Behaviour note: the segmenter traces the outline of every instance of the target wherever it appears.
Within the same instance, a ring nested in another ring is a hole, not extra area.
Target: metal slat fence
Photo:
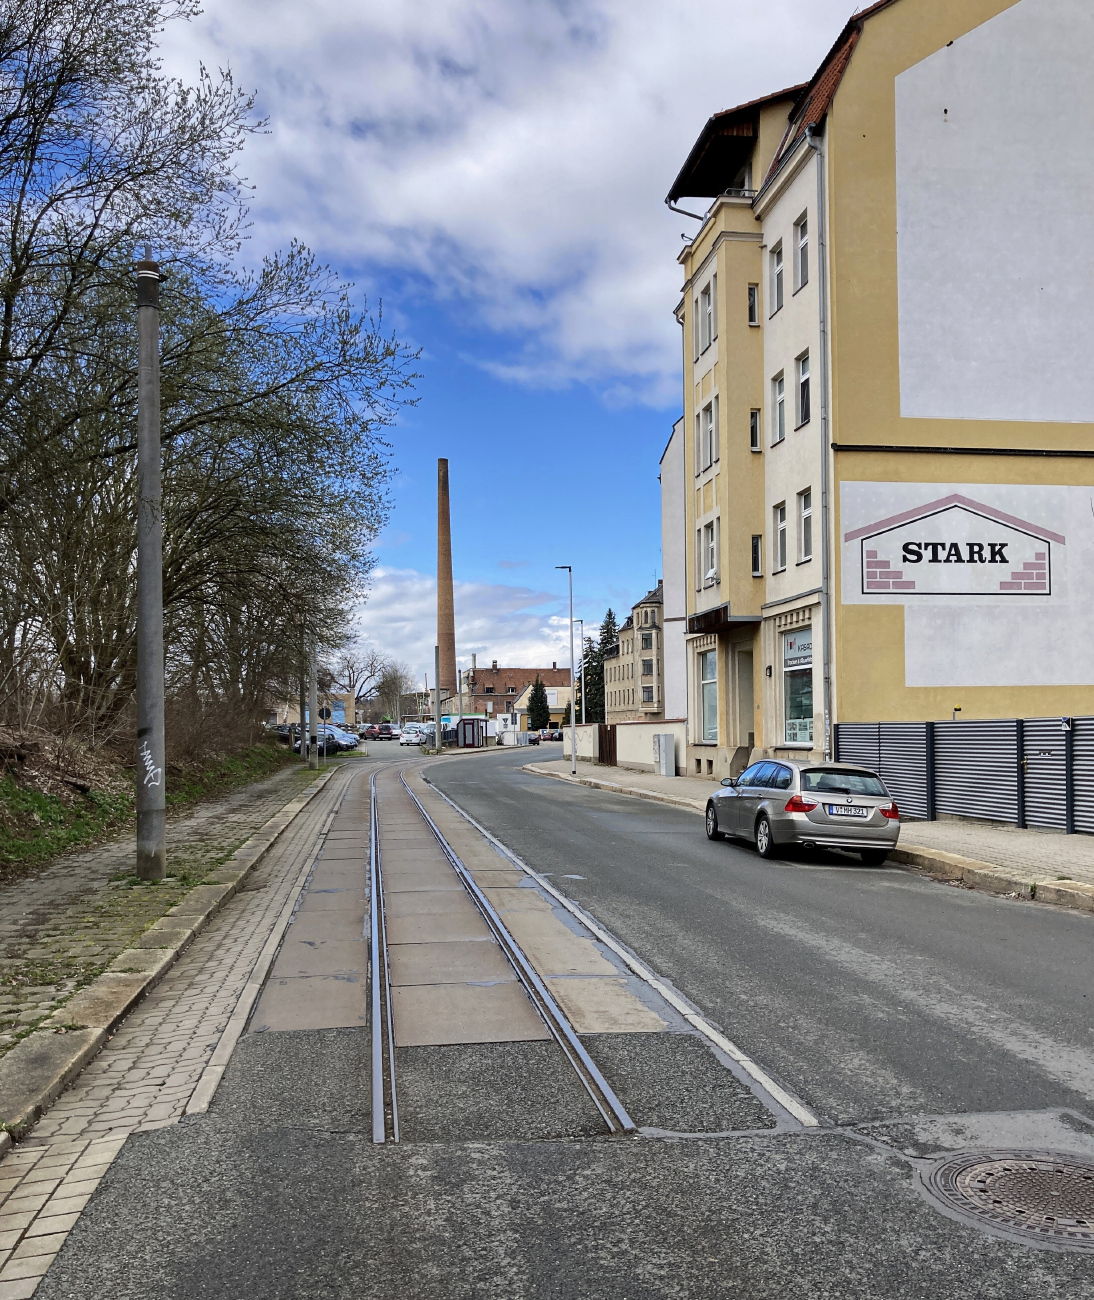
[[[953,722],[837,724],[835,731],[837,760],[865,765],[879,772],[905,815],[932,820],[938,813],[1042,828],[1094,833],[1094,716],[1069,719],[1012,719]]]

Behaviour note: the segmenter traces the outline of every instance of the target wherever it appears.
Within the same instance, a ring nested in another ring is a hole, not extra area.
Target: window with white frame
[[[717,337],[717,276],[715,275],[701,291],[698,301],[699,307],[698,317],[699,323],[699,344],[700,354],[705,351]]]
[[[784,275],[782,242],[780,242],[771,250],[771,280],[772,316],[782,308],[784,299]]]
[[[698,411],[695,416],[695,431],[694,446],[695,474],[698,475],[704,470],[702,428],[702,414]]]
[[[795,244],[794,269],[795,281],[795,288],[800,289],[808,283],[809,277],[809,257],[808,224],[807,215],[803,214],[795,224],[794,228]]]
[[[773,525],[774,567],[776,572],[785,570],[787,560],[787,537],[786,502],[775,505],[773,512]]]
[[[703,526],[702,533],[702,556],[704,585],[711,585],[717,580],[717,534],[716,521],[712,521]]]
[[[772,382],[772,403],[773,419],[772,442],[779,443],[785,438],[786,430],[785,397],[785,377],[781,374],[776,376]]]
[[[718,741],[717,668],[717,651],[711,650],[698,655],[699,664],[701,713],[701,724],[703,741]]]
[[[749,284],[747,292],[748,314],[748,324],[751,326],[759,326],[759,284]]]
[[[700,298],[695,296],[693,306],[693,348],[695,361],[699,359],[702,350],[701,346],[700,317]]]
[[[642,689],[642,695],[643,703],[652,703],[654,696],[654,690],[652,686],[644,686]]]
[[[809,354],[805,353],[796,361],[797,373],[797,427],[802,426],[810,421],[810,363]]]
[[[702,433],[702,464],[705,470],[713,464],[713,403],[709,403],[703,410],[702,415],[703,424]]]
[[[648,677],[653,675],[653,659],[642,659],[642,675]]]
[[[649,650],[653,648],[653,633],[642,633],[641,648],[644,650]]]
[[[761,411],[755,408],[750,411],[750,449],[755,452],[759,452],[762,450],[761,441]]]
[[[752,535],[751,540],[751,573],[753,577],[762,577],[762,535]]]
[[[812,512],[811,489],[806,489],[798,494],[798,525],[799,559],[802,563],[812,559]]]

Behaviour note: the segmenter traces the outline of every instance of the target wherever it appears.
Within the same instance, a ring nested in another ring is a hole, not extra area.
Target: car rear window
[[[836,769],[814,769],[802,771],[802,791],[833,793],[841,793],[885,797],[888,793],[880,779],[873,773],[866,771],[852,771]]]

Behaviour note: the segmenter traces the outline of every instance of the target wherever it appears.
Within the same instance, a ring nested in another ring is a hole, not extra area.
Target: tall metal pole
[[[584,622],[582,618],[577,620],[580,626],[579,643],[582,656],[581,671],[580,675],[582,703],[581,712],[581,722],[584,726],[586,722],[586,698],[585,675],[585,667]]]
[[[314,640],[309,644],[309,718],[308,723],[309,745],[308,762],[311,769],[319,769],[318,740],[318,693],[317,670],[317,649]]]
[[[164,664],[162,586],[161,433],[159,373],[159,297],[160,270],[146,246],[144,260],[137,262],[138,335],[139,339],[137,492],[138,551],[137,572],[137,779],[136,783],[137,877],[143,880],[161,880],[166,876],[165,807]]]
[[[570,716],[572,775],[576,775],[576,715],[574,694],[575,672],[573,625],[574,624],[573,607],[572,566],[560,565],[555,569],[564,569],[568,572],[569,586],[569,635],[570,657]]]
[[[441,694],[440,687],[440,659],[441,653],[439,644],[435,649],[434,721],[435,727],[435,752],[440,752],[442,745],[440,709]]]

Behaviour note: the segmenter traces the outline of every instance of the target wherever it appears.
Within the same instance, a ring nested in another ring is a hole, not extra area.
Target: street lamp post
[[[137,877],[143,880],[161,880],[166,876],[165,813],[164,649],[163,644],[161,447],[159,359],[159,297],[160,269],[146,246],[144,260],[137,262],[138,343],[138,400],[137,507],[138,537],[137,578],[137,761],[136,802]]]
[[[578,619],[577,621],[580,627],[579,638],[579,646],[581,650],[582,658],[581,672],[580,674],[582,698],[581,719],[582,726],[586,723],[586,697],[585,672],[584,619]]]
[[[576,719],[574,695],[574,666],[575,668],[573,629],[574,622],[573,609],[572,566],[566,565],[560,565],[555,568],[567,571],[569,583],[569,629],[571,693],[570,714],[572,775],[576,775]]]

